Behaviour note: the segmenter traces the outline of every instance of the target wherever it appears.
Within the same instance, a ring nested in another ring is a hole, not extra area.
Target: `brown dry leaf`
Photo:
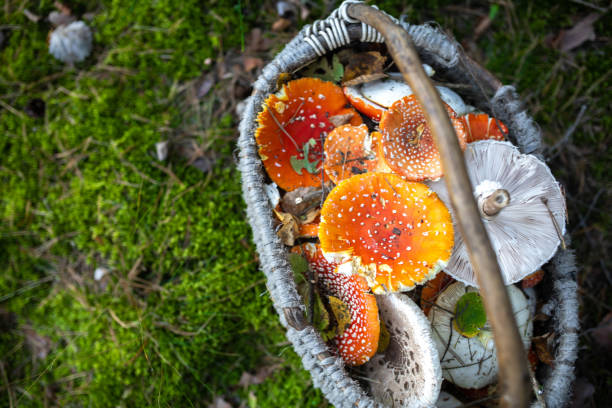
[[[272,26],[272,31],[276,32],[280,32],[283,31],[289,27],[292,23],[290,19],[286,18],[280,18],[274,22]]]
[[[593,24],[601,17],[601,13],[591,13],[579,21],[569,30],[562,30],[554,40],[552,44],[554,48],[564,52],[568,52],[578,47],[587,41],[591,41],[596,39],[596,35],[594,31]]]
[[[264,63],[262,59],[260,58],[248,56],[244,56],[243,59],[243,65],[245,72],[249,72],[256,68],[261,67],[262,67]]]
[[[208,405],[208,408],[232,408],[232,405],[230,404],[221,397],[215,397],[212,404]]]
[[[316,206],[321,202],[324,197],[322,197],[322,190],[314,187],[301,187],[285,194],[281,200],[281,207],[284,212],[289,213],[297,217],[303,215],[307,210]]]
[[[376,51],[369,51],[354,54],[349,60],[344,69],[344,75],[342,79],[342,84],[346,86],[350,86],[386,77],[383,71],[387,57]]]
[[[22,325],[21,328],[25,337],[25,341],[33,356],[40,360],[44,360],[48,355],[52,349],[53,343],[50,338],[41,335],[36,332],[31,326],[27,325]]]
[[[591,335],[594,339],[602,348],[612,351],[612,311],[603,318],[599,325],[590,331]]]
[[[273,44],[273,42],[271,39],[264,37],[263,32],[260,28],[255,28],[251,30],[246,39],[246,45],[244,53],[251,55],[269,50]]]
[[[352,118],[353,118],[354,114],[352,113],[345,113],[347,114],[342,114],[331,116],[328,119],[330,123],[336,127],[338,127],[349,123]]]
[[[243,372],[239,381],[239,385],[244,387],[248,387],[250,385],[257,385],[262,383],[271,375],[281,367],[278,363],[273,365],[263,366],[257,369],[254,375],[247,372]]]
[[[543,335],[537,336],[532,338],[533,345],[539,360],[545,364],[552,365],[554,358],[552,351],[552,342],[554,338],[554,333],[547,333]]]
[[[284,245],[293,246],[295,241],[299,234],[299,222],[297,218],[291,214],[287,213],[284,213],[280,211],[274,210],[274,212],[279,220],[280,220],[281,226],[278,230],[277,233]]]
[[[320,215],[321,209],[317,207],[315,208],[311,208],[310,210],[306,211],[306,213],[298,218],[300,225],[303,225],[311,223]]]

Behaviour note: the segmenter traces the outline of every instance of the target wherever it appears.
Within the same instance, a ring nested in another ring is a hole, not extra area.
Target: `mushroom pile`
[[[341,359],[358,375],[368,380],[373,397],[390,406],[434,406],[442,388],[467,402],[473,395],[486,396],[497,376],[497,362],[491,333],[462,237],[455,228],[439,154],[423,110],[409,86],[393,72],[366,72],[351,72],[350,84],[313,77],[301,77],[279,84],[279,90],[266,98],[257,119],[256,142],[268,179],[266,190],[277,221],[277,234],[284,245],[306,265],[300,272],[308,319]],[[437,87],[465,156],[475,197],[498,259],[527,351],[531,346],[535,305],[533,288],[543,277],[542,267],[561,245],[566,221],[563,194],[547,166],[535,157],[522,154],[506,140],[509,130],[502,122],[469,106],[449,87]],[[430,76],[436,75],[430,67],[425,68]]]

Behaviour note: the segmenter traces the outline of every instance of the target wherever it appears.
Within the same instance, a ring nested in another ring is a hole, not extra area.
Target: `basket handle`
[[[445,182],[460,231],[464,238],[472,266],[476,274],[486,312],[493,330],[499,364],[499,380],[501,392],[500,405],[504,407],[527,407],[529,397],[529,379],[526,356],[495,254],[489,240],[475,202],[462,151],[457,138],[442,102],[435,89],[425,74],[416,50],[409,35],[403,28],[396,24],[384,13],[374,8],[361,3],[348,4],[347,12],[349,16],[373,27],[383,36],[389,52],[424,109],[425,116],[433,134],[435,143],[440,153]]]

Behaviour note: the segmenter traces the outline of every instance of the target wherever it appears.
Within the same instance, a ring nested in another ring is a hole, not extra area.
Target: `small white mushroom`
[[[462,282],[455,282],[439,295],[428,316],[432,326],[433,336],[441,361],[442,373],[445,379],[460,387],[475,389],[481,388],[494,382],[497,376],[498,366],[493,334],[487,322],[474,337],[466,337],[458,331],[455,322],[458,318],[460,311],[456,311],[457,302],[467,293],[478,292],[475,287],[466,287]],[[529,303],[522,291],[511,284],[507,289],[514,314],[525,349],[529,349],[533,326]]]
[[[71,63],[83,61],[91,52],[92,44],[92,34],[90,28],[82,21],[76,21],[66,25],[61,25],[51,32],[49,43],[49,52],[57,59],[66,63]]]
[[[501,271],[506,285],[517,282],[538,269],[554,255],[565,232],[566,216],[565,201],[560,187],[547,165],[532,155],[521,154],[511,143],[489,140],[469,143],[464,155],[468,172],[485,226],[498,260]],[[478,286],[474,272],[471,266],[463,237],[455,227],[455,247],[445,271],[456,279],[469,285]],[[447,191],[443,180],[427,183],[453,213]]]
[[[366,373],[369,381],[372,394],[378,401],[388,406],[399,407],[427,407],[434,406],[438,398],[442,380],[438,353],[432,339],[431,329],[426,317],[418,306],[407,296],[400,294],[376,295],[381,318],[388,330],[390,336],[389,345],[384,353],[375,355],[365,366]]]

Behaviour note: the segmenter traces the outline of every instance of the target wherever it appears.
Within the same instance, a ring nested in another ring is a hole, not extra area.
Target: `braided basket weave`
[[[302,360],[304,367],[310,371],[315,387],[320,388],[330,403],[338,407],[370,407],[381,406],[360,384],[349,376],[341,359],[330,352],[326,344],[315,330],[303,317],[305,305],[297,291],[286,249],[275,232],[273,212],[264,188],[266,177],[255,140],[256,119],[267,96],[276,90],[277,79],[281,73],[294,72],[323,55],[341,47],[361,42],[383,42],[382,36],[371,27],[347,16],[347,6],[356,1],[346,1],[327,18],[305,27],[265,68],[255,84],[252,96],[248,99],[240,125],[239,151],[239,166],[242,176],[243,195],[247,206],[247,214],[261,262],[261,267],[267,278],[267,287],[282,324],[287,330],[287,337]],[[426,25],[414,25],[391,18],[409,33],[423,62],[427,63],[450,82],[468,84],[467,88],[459,92],[473,105],[499,119],[507,125],[511,141],[524,153],[541,156],[541,134],[536,124],[524,110],[513,87],[503,86],[492,75],[469,59],[454,40],[433,27]],[[533,406],[563,407],[567,404],[574,376],[574,364],[577,354],[578,329],[576,269],[573,251],[560,249],[548,265],[548,284],[542,311],[553,316],[555,337],[554,362],[539,380],[543,386],[541,398]]]

